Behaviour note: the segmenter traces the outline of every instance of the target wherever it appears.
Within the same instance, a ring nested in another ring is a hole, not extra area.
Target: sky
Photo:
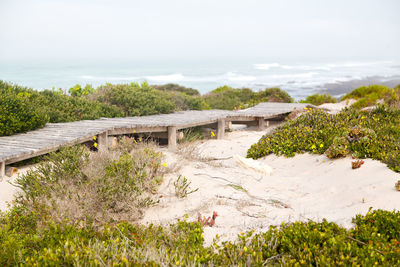
[[[289,58],[328,59],[345,58],[371,60],[387,60],[400,59],[400,21],[398,14],[400,7],[400,0],[278,0],[128,0],[0,0],[0,61],[71,60],[83,60],[154,59],[263,58]]]

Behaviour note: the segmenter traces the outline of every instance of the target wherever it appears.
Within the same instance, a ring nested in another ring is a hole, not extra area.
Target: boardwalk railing
[[[217,138],[222,139],[224,135],[226,122],[239,123],[255,121],[261,130],[268,125],[268,119],[272,119],[283,115],[289,113],[295,109],[303,109],[309,105],[304,104],[283,103],[262,103],[254,107],[245,110],[235,111],[214,110],[192,111],[185,111],[165,114],[137,117],[113,118],[103,118],[96,120],[87,120],[64,123],[48,123],[44,128],[16,135],[0,137],[0,181],[5,174],[6,165],[45,154],[65,146],[73,145],[83,143],[92,140],[95,135],[98,139],[99,149],[107,149],[108,140],[108,136],[112,136],[136,133],[164,133],[168,138],[168,146],[170,150],[175,150],[176,146],[176,138],[178,130],[197,126],[212,126],[217,128]]]

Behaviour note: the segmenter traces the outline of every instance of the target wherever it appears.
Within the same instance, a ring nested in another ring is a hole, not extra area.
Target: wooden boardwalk
[[[98,139],[99,149],[106,149],[108,142],[108,136],[122,135],[136,133],[164,133],[168,138],[168,145],[171,150],[176,149],[176,135],[178,130],[191,127],[200,126],[208,126],[217,128],[217,138],[223,138],[226,126],[226,122],[241,123],[255,121],[261,130],[267,125],[268,119],[272,119],[297,109],[303,109],[309,105],[305,104],[289,103],[262,103],[254,107],[245,110],[235,111],[214,110],[192,111],[185,111],[168,114],[153,115],[149,116],[116,118],[103,118],[96,120],[87,120],[65,123],[48,123],[44,128],[16,135],[0,137],[0,180],[4,177],[6,165],[45,154],[65,146],[79,144],[92,140],[95,135]]]

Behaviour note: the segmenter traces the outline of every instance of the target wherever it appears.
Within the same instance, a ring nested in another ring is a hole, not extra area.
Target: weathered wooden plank
[[[159,127],[146,127],[128,128],[120,128],[111,130],[107,133],[110,135],[121,135],[125,134],[142,133],[162,132],[166,132],[167,131],[167,127],[163,127],[157,126]]]

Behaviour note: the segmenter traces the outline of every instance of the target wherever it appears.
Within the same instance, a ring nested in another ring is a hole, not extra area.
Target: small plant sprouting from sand
[[[209,226],[211,227],[215,225],[215,221],[218,214],[217,212],[213,211],[213,213],[212,217],[207,217],[207,218],[203,216],[203,218],[199,212],[198,214],[198,218],[197,222],[198,222],[203,226]]]
[[[236,190],[244,192],[247,192],[247,190],[241,186],[236,184],[228,184],[228,186],[229,186]]]
[[[355,160],[357,161],[353,161],[352,164],[352,169],[356,169],[361,167],[364,163],[364,161],[362,160]]]
[[[174,183],[175,191],[176,196],[179,198],[184,198],[188,196],[190,194],[195,192],[199,190],[199,188],[192,190],[189,187],[191,183],[192,182],[188,182],[187,178],[185,176],[179,175],[177,179]]]

